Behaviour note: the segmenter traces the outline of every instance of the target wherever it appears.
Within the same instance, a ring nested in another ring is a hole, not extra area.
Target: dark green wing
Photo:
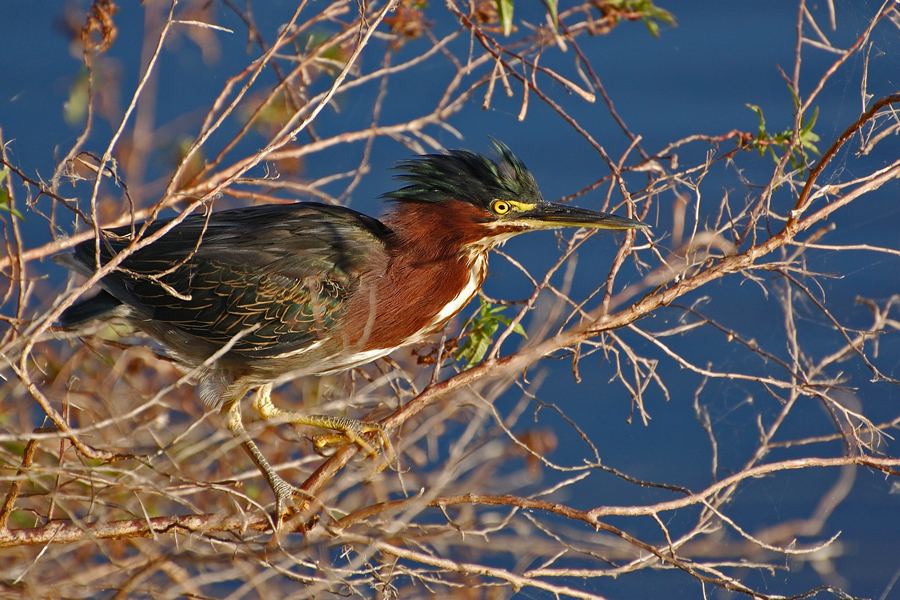
[[[387,257],[382,239],[387,230],[380,222],[350,209],[313,203],[248,207],[205,215],[192,215],[157,241],[125,258],[120,269],[100,282],[108,293],[156,322],[165,323],[216,346],[223,346],[239,335],[231,351],[257,358],[270,357],[308,347],[327,334],[344,313],[347,298],[353,293],[363,275],[386,265]],[[104,263],[129,244],[131,228],[113,229],[109,247],[102,248],[101,259]],[[75,257],[82,265],[94,265],[94,241],[77,246]],[[167,221],[152,224],[147,233],[159,230]]]

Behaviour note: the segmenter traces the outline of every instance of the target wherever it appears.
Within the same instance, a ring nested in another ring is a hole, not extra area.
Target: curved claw
[[[387,462],[381,467],[379,471],[397,458],[387,432],[382,424],[374,422],[369,422],[343,418],[338,418],[316,415],[316,417],[328,422],[327,428],[334,430],[339,433],[317,435],[312,437],[315,451],[322,456],[329,456],[334,453],[328,448],[335,444],[348,441],[356,444],[371,457],[376,457],[379,453],[376,446],[371,442],[376,438],[384,448],[387,455]]]
[[[270,483],[276,498],[274,516],[276,523],[280,525],[280,523],[284,518],[300,512],[306,509],[306,506],[298,505],[294,499],[295,495],[303,496],[308,500],[314,500],[313,496],[307,492],[288,483],[277,475],[275,479]]]

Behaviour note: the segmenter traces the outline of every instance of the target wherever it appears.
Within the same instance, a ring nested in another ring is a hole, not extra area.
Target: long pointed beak
[[[528,224],[536,229],[541,228],[584,227],[598,229],[622,230],[647,228],[648,225],[640,221],[611,214],[594,211],[566,205],[550,203],[542,203],[537,205],[532,209],[519,214],[517,220]]]

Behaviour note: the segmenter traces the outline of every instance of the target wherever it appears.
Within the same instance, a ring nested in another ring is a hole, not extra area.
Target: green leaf
[[[811,131],[816,122],[818,115],[818,106],[814,110],[813,114],[809,121],[801,128],[801,133],[806,134],[811,134]],[[818,139],[818,136],[815,137]]]
[[[497,0],[497,10],[503,29],[504,36],[509,36],[512,30],[513,18],[513,0]]]
[[[790,93],[792,97],[793,103],[795,109],[801,107],[801,101],[799,97],[795,92],[794,88],[789,84],[787,86]]]
[[[90,77],[87,69],[82,69],[69,89],[69,96],[63,107],[63,112],[64,120],[70,125],[76,126],[82,124],[86,121],[88,113],[90,100]]]
[[[820,141],[820,137],[812,131],[818,116],[818,107],[816,107],[809,121],[804,125],[802,127],[800,134],[801,142],[803,147],[819,155],[820,153],[814,143]]]
[[[759,119],[759,124],[758,133],[760,137],[767,136],[766,129],[765,119],[764,118],[762,109],[759,106],[751,104],[746,104],[746,106],[756,113]]]
[[[545,3],[549,11],[553,25],[555,30],[558,30],[558,4],[557,0],[544,0]]]
[[[21,212],[11,206],[10,198],[5,189],[0,187],[0,212],[6,212],[23,221],[24,221],[24,217]],[[10,172],[8,167],[0,170],[0,185],[2,185],[3,181],[8,177]]]

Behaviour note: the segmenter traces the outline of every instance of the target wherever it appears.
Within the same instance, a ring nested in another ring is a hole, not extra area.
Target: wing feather
[[[362,277],[386,264],[388,255],[382,240],[388,229],[380,222],[348,208],[312,203],[268,205],[190,216],[157,241],[125,258],[120,269],[103,279],[101,285],[116,298],[156,322],[164,323],[220,348],[240,334],[231,351],[259,359],[308,348],[336,327]],[[101,259],[104,263],[131,243],[131,228],[118,228],[102,248]],[[95,246],[92,241],[77,246],[75,259],[93,269]],[[160,221],[147,228],[147,234],[157,231],[168,221]]]

